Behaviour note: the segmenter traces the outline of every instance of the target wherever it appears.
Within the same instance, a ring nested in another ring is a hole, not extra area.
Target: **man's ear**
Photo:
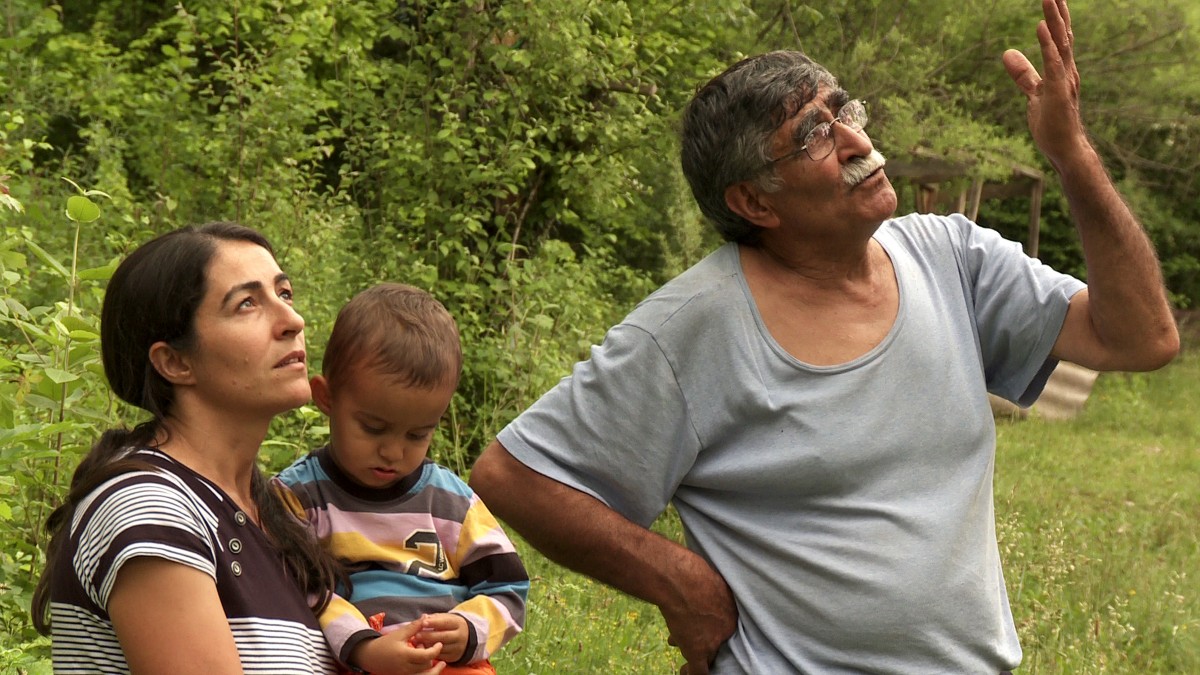
[[[332,396],[330,386],[328,380],[322,375],[316,375],[311,378],[310,383],[313,399],[319,409],[328,416],[331,414],[332,406]]]
[[[764,198],[766,193],[749,181],[741,181],[727,187],[724,194],[726,203],[729,209],[755,225],[765,228],[773,228],[778,226],[779,220],[772,207]]]
[[[195,383],[195,375],[190,362],[186,355],[163,341],[158,341],[151,346],[149,352],[149,360],[157,372],[167,381],[173,385],[189,385]]]

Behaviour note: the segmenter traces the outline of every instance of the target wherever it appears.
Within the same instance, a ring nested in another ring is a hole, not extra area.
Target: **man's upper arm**
[[[1057,359],[1071,362],[1091,369],[1102,370],[1107,360],[1103,348],[1093,328],[1090,320],[1088,292],[1086,288],[1072,296],[1062,327],[1052,350],[1052,355]]]
[[[499,433],[498,439],[511,457],[534,471],[591,496],[635,522],[648,526],[662,511],[673,495],[675,488],[694,461],[699,445],[673,368],[651,335],[639,328],[622,324],[612,329],[601,347],[594,348],[590,359],[575,365],[574,372]]]

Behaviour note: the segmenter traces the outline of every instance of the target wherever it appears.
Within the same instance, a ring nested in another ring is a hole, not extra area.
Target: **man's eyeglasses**
[[[855,99],[850,101],[841,107],[834,120],[821,123],[811,130],[804,138],[804,144],[795,150],[767,162],[764,168],[769,168],[779,162],[793,158],[802,153],[806,153],[812,161],[820,161],[829,155],[835,147],[835,139],[833,129],[833,123],[839,123],[857,132],[862,130],[868,122],[866,107],[863,101]]]

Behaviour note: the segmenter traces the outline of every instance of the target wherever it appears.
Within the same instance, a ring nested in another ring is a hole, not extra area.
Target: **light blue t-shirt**
[[[736,245],[727,244],[647,298],[553,389],[500,433],[499,440],[513,456],[537,471],[598,498],[633,521],[648,526],[673,500],[684,525],[689,547],[703,555],[729,582],[741,614],[736,632],[717,657],[714,673],[995,673],[1017,667],[1021,653],[1006,594],[995,535],[992,486],[996,432],[986,392],[1028,405],[1035,400],[1056,363],[1050,356],[1071,297],[1085,285],[1025,256],[1018,245],[959,216],[915,215],[885,222],[875,236],[893,261],[899,289],[898,315],[888,335],[873,350],[843,365],[817,367],[800,362],[782,349],[765,328],[744,278]]]

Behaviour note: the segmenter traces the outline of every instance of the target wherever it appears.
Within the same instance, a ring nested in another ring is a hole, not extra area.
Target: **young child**
[[[406,285],[384,283],[357,294],[339,313],[325,352],[322,373],[311,380],[314,402],[329,417],[330,443],[294,463],[277,477],[293,510],[302,514],[320,540],[347,568],[350,585],[319,617],[322,627],[337,659],[361,673],[496,673],[487,659],[522,629],[529,578],[513,546],[491,513],[459,476],[427,459],[429,444],[458,384],[462,359],[456,323],[442,305],[428,293]]]

